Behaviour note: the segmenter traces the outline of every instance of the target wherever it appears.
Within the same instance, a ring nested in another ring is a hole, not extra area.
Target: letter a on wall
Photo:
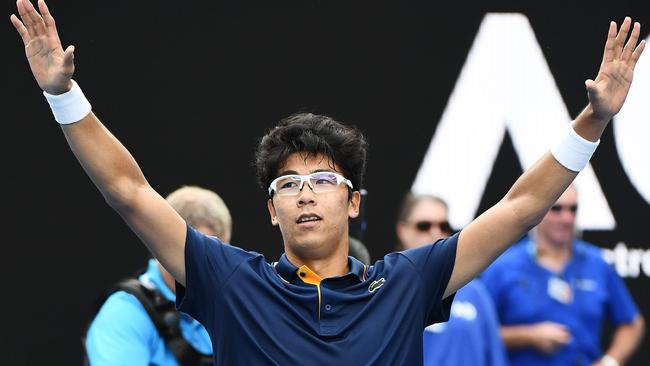
[[[650,161],[650,145],[648,141],[650,134],[650,109],[648,105],[648,98],[650,94],[650,57],[644,52],[636,65],[634,79],[624,106],[614,119],[613,126],[617,150],[621,163],[632,183],[646,202],[650,203]],[[645,41],[650,42],[650,36]]]
[[[526,17],[520,14],[491,13],[485,16],[422,163],[412,188],[414,192],[438,195],[450,204],[450,223],[455,227],[463,227],[474,218],[506,131],[510,134],[521,166],[526,169],[548,151],[571,119],[531,27]],[[579,193],[580,208],[576,225],[581,229],[612,230],[615,226],[614,218],[590,164],[578,176],[576,183]]]

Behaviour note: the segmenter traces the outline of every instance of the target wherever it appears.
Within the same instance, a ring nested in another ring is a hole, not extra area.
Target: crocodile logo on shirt
[[[385,281],[385,280],[383,277],[379,279],[372,282],[369,287],[368,290],[370,293],[374,293],[375,291],[384,285]]]

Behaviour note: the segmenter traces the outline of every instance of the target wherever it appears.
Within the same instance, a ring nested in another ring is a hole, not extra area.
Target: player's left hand
[[[630,17],[626,17],[617,34],[617,24],[612,21],[610,25],[601,65],[597,76],[594,81],[590,79],[585,82],[589,100],[595,116],[606,123],[620,110],[627,96],[632,81],[635,66],[645,47],[645,41],[643,40],[637,44],[640,32],[640,26],[638,22],[634,23],[630,36],[626,43],[632,21]]]

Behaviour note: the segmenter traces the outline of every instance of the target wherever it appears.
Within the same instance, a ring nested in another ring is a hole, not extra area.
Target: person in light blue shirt
[[[93,320],[87,333],[85,344],[88,361],[92,366],[141,365],[165,365],[174,366],[180,364],[149,316],[142,303],[132,294],[122,291],[117,291],[108,297]],[[198,187],[182,187],[168,196],[167,200],[186,221],[205,234],[219,237],[225,242],[230,241],[231,229],[231,218],[227,208],[219,196],[214,192]],[[174,279],[155,259],[150,259],[145,272],[137,278],[148,288],[154,288],[167,300],[173,303],[176,299]],[[195,351],[202,355],[213,355],[212,345],[208,333],[200,323],[184,313],[180,313],[179,326],[183,337]]]
[[[448,365],[502,366],[507,364],[505,349],[499,334],[499,325],[493,301],[480,279],[474,279],[458,291],[453,301],[448,322],[434,324],[426,327],[423,336],[423,357],[425,366]],[[396,229],[400,249],[408,249],[415,248],[451,235],[453,231],[448,222],[448,207],[445,201],[438,197],[424,194],[407,194],[403,201],[398,217]]]
[[[512,365],[593,365],[614,366],[624,364],[634,352],[642,337],[644,330],[644,321],[624,283],[611,266],[604,261],[600,248],[575,238],[575,224],[577,208],[577,192],[572,185],[551,208],[532,234],[508,250],[484,272],[482,278],[495,302],[501,325],[501,332]],[[600,340],[605,319],[613,326],[612,340],[607,348],[601,348]]]

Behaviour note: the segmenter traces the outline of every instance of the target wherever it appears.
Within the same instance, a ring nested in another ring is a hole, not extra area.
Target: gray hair
[[[166,198],[167,202],[172,206],[189,225],[193,227],[204,226],[209,228],[215,232],[216,236],[221,238],[230,235],[232,231],[232,219],[229,211],[226,205],[219,195],[212,191],[198,186],[185,186],[170,193]]]
[[[349,237],[349,255],[357,259],[363,263],[369,265],[371,261],[371,257],[368,250],[364,244],[359,240],[353,237]]]

